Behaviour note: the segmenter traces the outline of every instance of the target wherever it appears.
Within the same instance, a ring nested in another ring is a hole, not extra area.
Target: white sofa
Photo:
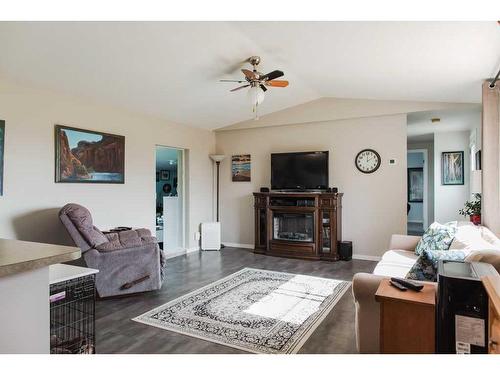
[[[421,237],[404,235],[392,235],[389,250],[385,252],[375,268],[372,274],[364,273],[357,273],[353,279],[352,289],[355,302],[356,316],[356,339],[358,351],[362,353],[379,353],[379,330],[380,314],[379,305],[375,300],[375,294],[381,280],[388,277],[399,277],[404,278],[419,257],[415,253],[415,248]],[[492,264],[500,273],[500,239],[493,234],[489,229],[483,226],[475,226],[468,222],[459,222],[457,232],[450,248],[464,251],[467,255],[465,261],[470,262],[481,261]]]

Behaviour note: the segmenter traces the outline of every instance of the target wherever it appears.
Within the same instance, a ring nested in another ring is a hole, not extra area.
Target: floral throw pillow
[[[448,250],[457,231],[457,227],[456,222],[451,222],[443,225],[434,221],[429,227],[422,236],[421,240],[420,240],[415,249],[415,253],[418,255],[422,254],[424,250]]]
[[[460,250],[424,250],[406,276],[407,279],[410,279],[424,281],[437,281],[437,269],[439,260],[465,261],[466,253]]]

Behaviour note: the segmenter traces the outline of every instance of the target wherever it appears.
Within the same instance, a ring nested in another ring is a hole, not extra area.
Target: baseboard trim
[[[374,256],[359,254],[353,254],[352,258],[354,259],[363,260],[376,261],[380,261],[382,257],[378,256]],[[254,249],[254,245],[252,244],[248,244],[236,243],[226,242],[222,241],[225,246],[227,247],[231,247],[249,249]]]
[[[245,248],[246,249],[254,249],[254,244],[249,244],[233,243],[222,241],[223,244],[227,247]]]
[[[197,247],[190,247],[192,248],[187,248],[170,253],[165,252],[166,256],[166,259],[170,259],[176,257],[186,255],[197,251],[200,249]]]
[[[373,256],[361,254],[353,254],[352,258],[354,259],[363,260],[375,261],[379,261],[381,260],[381,256]]]
[[[179,250],[181,251],[170,252],[172,253],[165,252],[165,255],[166,259],[170,259],[175,257],[185,255],[186,253],[186,251],[184,250]]]

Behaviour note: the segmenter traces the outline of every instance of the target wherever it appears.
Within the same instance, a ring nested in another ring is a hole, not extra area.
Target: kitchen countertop
[[[16,240],[6,239],[0,239],[0,277],[7,276],[48,266],[54,264],[74,260],[81,257],[81,252],[79,248],[75,247],[56,245]]]

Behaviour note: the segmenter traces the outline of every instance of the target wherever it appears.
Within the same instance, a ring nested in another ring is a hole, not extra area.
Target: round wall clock
[[[369,149],[364,149],[358,153],[355,159],[355,164],[357,168],[360,172],[368,174],[376,171],[380,167],[381,163],[381,158],[379,154],[375,150]]]

